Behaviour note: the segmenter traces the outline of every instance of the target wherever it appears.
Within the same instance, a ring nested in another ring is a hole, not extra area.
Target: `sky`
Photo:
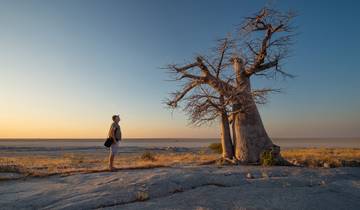
[[[270,1],[236,0],[196,0],[171,1],[167,0],[120,0],[116,1],[84,0],[21,0],[0,0],[0,138],[105,138],[114,113],[119,113],[122,119],[121,126],[125,138],[208,138],[219,137],[218,123],[200,128],[189,125],[187,118],[181,110],[172,112],[162,104],[167,95],[178,87],[176,83],[167,81],[169,76],[162,67],[170,63],[183,63],[191,60],[196,53],[206,53],[215,44],[214,40],[222,37],[233,30],[246,17],[257,11]],[[360,30],[358,26],[360,1],[312,1],[308,0],[286,1],[277,0],[270,3],[276,8],[283,10],[295,10],[298,15],[294,22],[297,27],[296,41],[292,48],[292,56],[285,61],[284,70],[297,76],[293,79],[278,79],[274,81],[255,80],[255,86],[271,85],[283,89],[283,93],[271,96],[268,104],[259,107],[264,124],[270,136],[283,138],[310,137],[360,137],[360,71],[358,63],[360,59]]]

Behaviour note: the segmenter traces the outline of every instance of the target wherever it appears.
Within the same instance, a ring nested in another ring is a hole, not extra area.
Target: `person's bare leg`
[[[112,170],[110,171],[114,170],[113,163],[114,159],[114,155],[111,153],[110,152],[109,159],[109,170]]]

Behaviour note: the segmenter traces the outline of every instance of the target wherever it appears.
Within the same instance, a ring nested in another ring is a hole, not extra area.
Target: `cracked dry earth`
[[[42,178],[30,178],[0,182],[0,209],[137,209],[264,209],[360,209],[360,168],[315,169],[291,167],[273,167],[265,168],[257,166],[227,166],[223,167],[211,166],[184,166],[172,168],[160,168],[140,170],[122,170],[115,172],[108,172],[85,174],[79,174],[67,176],[54,176]],[[246,178],[248,173],[252,175],[252,179]]]

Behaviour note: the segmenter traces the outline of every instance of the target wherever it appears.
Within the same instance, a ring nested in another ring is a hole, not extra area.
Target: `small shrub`
[[[221,143],[213,143],[209,145],[209,148],[214,152],[220,154],[222,154],[222,147]]]
[[[272,152],[273,151],[265,151],[261,154],[260,161],[261,165],[266,166],[271,166],[276,165],[276,160],[273,155]]]
[[[7,173],[21,173],[21,171],[20,167],[19,167],[15,165],[0,165],[0,172]]]
[[[150,161],[155,161],[156,159],[154,154],[150,152],[146,151],[148,152],[144,152],[141,156],[142,161],[143,160]]]

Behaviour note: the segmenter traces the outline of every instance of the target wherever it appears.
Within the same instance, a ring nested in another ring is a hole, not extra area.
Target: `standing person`
[[[113,115],[112,118],[113,122],[111,125],[109,132],[109,139],[110,137],[113,141],[113,142],[110,147],[109,162],[109,170],[113,171],[115,169],[113,166],[114,158],[118,150],[118,145],[122,138],[121,130],[119,125],[120,119],[119,115]]]

